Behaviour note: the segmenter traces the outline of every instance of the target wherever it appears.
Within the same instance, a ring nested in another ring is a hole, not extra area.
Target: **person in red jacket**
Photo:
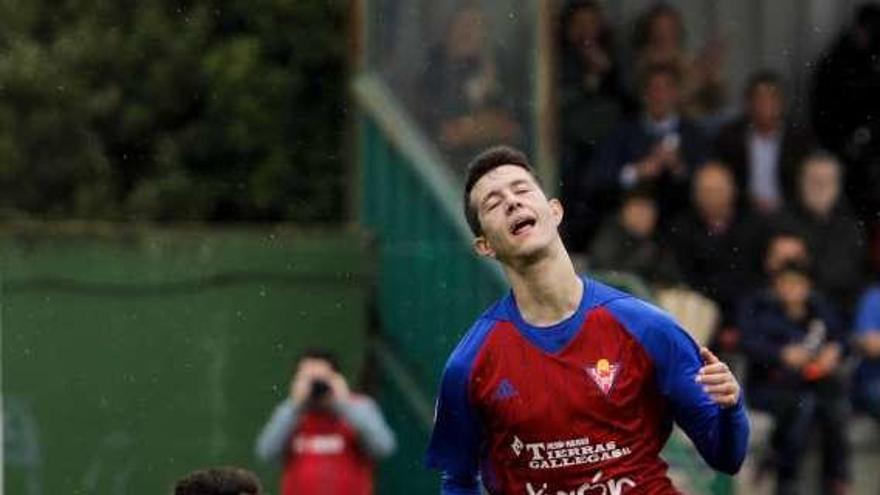
[[[265,461],[282,462],[281,495],[369,495],[373,493],[373,474],[374,462],[391,454],[395,448],[395,438],[377,405],[369,397],[352,393],[332,354],[322,351],[308,351],[300,358],[290,388],[290,396],[279,405],[259,436],[256,447],[257,456]]]

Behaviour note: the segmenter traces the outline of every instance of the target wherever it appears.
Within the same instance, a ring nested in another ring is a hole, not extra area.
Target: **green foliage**
[[[40,218],[71,218],[170,220],[248,220],[337,221],[343,214],[344,169],[341,154],[345,115],[344,69],[346,4],[340,0],[160,0],[0,0],[0,208],[5,216],[31,215]]]

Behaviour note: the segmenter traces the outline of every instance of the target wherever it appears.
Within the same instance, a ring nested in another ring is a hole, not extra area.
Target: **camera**
[[[312,381],[309,395],[308,400],[311,402],[318,402],[325,398],[329,394],[330,390],[330,385],[326,381],[318,379]]]

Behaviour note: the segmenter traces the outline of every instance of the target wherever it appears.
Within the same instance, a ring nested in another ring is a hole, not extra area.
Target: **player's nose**
[[[507,198],[506,202],[507,208],[507,214],[511,214],[517,211],[522,206],[522,202],[515,196],[511,197]]]

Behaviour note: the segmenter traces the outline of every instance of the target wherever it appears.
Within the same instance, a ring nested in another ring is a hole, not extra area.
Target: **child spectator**
[[[772,461],[777,473],[777,495],[798,494],[798,471],[806,449],[814,420],[818,421],[822,435],[822,472],[824,493],[843,493],[849,477],[849,448],[845,425],[849,414],[846,387],[841,367],[841,361],[847,336],[830,304],[812,288],[812,281],[806,264],[796,261],[784,262],[774,274],[770,287],[760,291],[745,301],[740,311],[739,324],[742,334],[742,347],[749,361],[746,390],[752,407],[769,412],[774,417],[775,425],[771,440],[773,455]]]

